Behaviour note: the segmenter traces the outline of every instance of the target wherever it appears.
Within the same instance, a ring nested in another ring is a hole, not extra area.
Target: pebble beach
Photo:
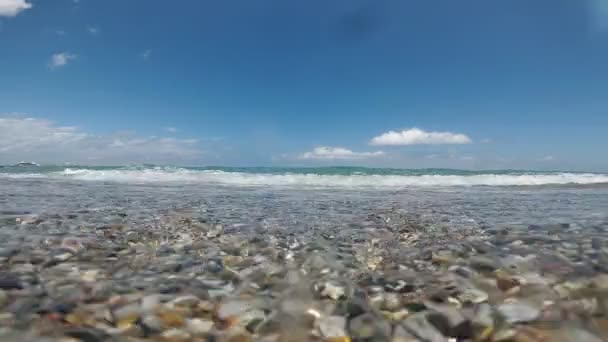
[[[325,341],[518,341],[605,341],[608,337],[608,188],[603,185],[575,185],[512,187],[429,187],[404,189],[261,187],[183,183],[144,183],[22,177],[0,178],[0,340],[5,341]]]

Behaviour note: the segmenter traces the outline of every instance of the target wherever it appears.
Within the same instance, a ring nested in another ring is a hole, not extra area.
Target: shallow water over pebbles
[[[608,187],[603,185],[575,186],[487,187],[433,187],[396,190],[378,189],[247,187],[176,183],[137,184],[63,179],[23,179],[0,179],[0,339],[10,341],[73,338],[88,341],[154,339],[164,341],[216,340],[237,341],[261,340],[276,341],[442,341],[452,338],[463,340],[544,341],[590,341],[608,338]]]

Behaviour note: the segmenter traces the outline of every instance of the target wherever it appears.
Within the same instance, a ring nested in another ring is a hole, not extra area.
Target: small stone
[[[23,318],[27,317],[36,313],[40,307],[40,302],[37,298],[27,297],[21,297],[12,302],[8,309],[8,311],[12,312],[17,318]]]
[[[171,329],[164,331],[161,335],[162,340],[168,342],[185,342],[190,340],[191,339],[191,335],[187,332],[182,330],[176,329]]]
[[[515,337],[517,332],[515,330],[511,329],[504,329],[497,332],[493,335],[493,341],[502,342],[508,342],[506,341],[512,342]]]
[[[508,291],[511,289],[520,285],[520,282],[516,279],[504,272],[497,272],[496,275],[496,284],[499,289],[503,291]]]
[[[419,340],[414,336],[405,330],[401,325],[397,325],[394,330],[391,342],[419,342]]]
[[[434,311],[427,314],[427,321],[434,325],[444,336],[448,336],[455,337],[459,339],[467,339],[471,338],[473,334],[471,322],[465,318],[460,310],[452,306],[437,305],[433,307]]]
[[[483,291],[476,289],[467,289],[462,292],[462,293],[458,295],[458,301],[459,299],[462,303],[466,303],[479,304],[487,301],[489,297],[488,294]]]
[[[351,336],[355,339],[366,339],[376,337],[381,339],[390,337],[391,328],[389,323],[374,316],[370,314],[364,314],[356,317],[352,319],[349,323],[349,331]]]
[[[0,290],[0,309],[2,309],[8,302],[8,297],[7,293],[3,290]]]
[[[330,282],[328,282],[324,284],[323,288],[320,292],[321,296],[333,299],[333,300],[337,300],[344,296],[345,295],[345,291],[344,287],[337,285],[334,284]]]
[[[144,327],[144,330],[152,333],[156,333],[162,331],[163,327],[163,322],[155,315],[149,314],[142,317],[141,322]]]
[[[0,326],[10,326],[14,324],[15,319],[15,315],[9,312],[0,312]]]
[[[431,324],[427,321],[425,313],[421,312],[411,316],[406,319],[403,323],[404,328],[410,333],[415,336],[419,339],[424,341],[441,342],[447,342],[448,340]]]
[[[388,291],[404,293],[408,293],[413,291],[415,288],[412,284],[408,284],[406,281],[402,280],[397,280],[397,281],[393,283],[389,283],[385,284],[385,289]]]
[[[155,295],[149,295],[142,298],[141,303],[141,311],[145,313],[151,313],[158,309],[161,304],[161,296],[157,294],[153,294]]]
[[[232,300],[233,301],[228,301],[220,304],[216,313],[218,318],[223,321],[227,320],[232,319],[251,309],[250,303],[244,301]]]
[[[92,283],[96,281],[98,276],[100,272],[99,270],[88,270],[84,272],[83,272],[81,276],[81,279],[85,282]]]
[[[479,256],[475,256],[470,259],[469,263],[471,267],[472,268],[478,271],[483,272],[492,272],[498,268],[497,264],[492,259],[485,257]]]
[[[507,322],[512,324],[517,323],[524,323],[533,321],[537,319],[540,315],[540,310],[537,309],[527,304],[514,302],[515,303],[508,303],[502,304],[497,308],[499,313],[504,317]]]
[[[567,341],[580,342],[602,342],[602,339],[584,330],[578,328],[570,327],[564,327],[561,332]]]
[[[240,328],[235,328],[230,330],[226,333],[227,340],[225,341],[229,342],[248,342],[252,341],[252,335],[245,330]]]
[[[184,325],[185,323],[185,318],[182,312],[174,310],[162,310],[162,311],[158,313],[158,316],[165,326],[172,327],[180,327]]]
[[[125,327],[130,325],[134,323],[140,316],[140,305],[133,303],[135,304],[129,304],[119,308],[113,311],[112,314],[115,323],[117,327]]]
[[[383,300],[382,307],[384,309],[390,311],[394,311],[398,310],[401,306],[401,300],[399,295],[395,293],[385,293]]]
[[[447,250],[443,251],[439,251],[435,253],[432,254],[431,261],[435,264],[442,265],[452,263],[455,258],[451,251]]]
[[[211,321],[195,318],[186,320],[186,330],[190,333],[197,336],[205,335],[209,333],[212,329],[215,324]]]
[[[74,254],[66,251],[67,252],[62,252],[54,255],[52,261],[50,261],[49,266],[58,262],[64,262],[68,260],[74,256]]]
[[[193,295],[185,295],[187,296],[182,296],[176,298],[170,302],[173,306],[180,307],[192,307],[196,306],[199,302],[199,298]]]
[[[63,334],[69,337],[75,338],[81,341],[86,342],[100,342],[107,341],[110,337],[103,331],[98,329],[81,327],[76,327],[72,328],[68,328]]]
[[[472,319],[472,323],[476,326],[483,328],[483,329],[494,326],[494,322],[492,308],[489,304],[484,303],[477,306]]]
[[[329,339],[328,337],[327,342],[351,342],[351,341],[350,337],[346,336],[342,336],[344,337],[330,338]]]
[[[17,276],[11,274],[3,273],[5,274],[0,274],[0,290],[6,290],[23,289],[23,286],[20,280]]]
[[[324,338],[339,338],[347,336],[345,329],[346,327],[346,319],[341,316],[331,316],[327,317],[319,319],[319,330],[321,334]]]
[[[522,326],[517,330],[515,335],[513,339],[516,342],[540,342],[551,341],[551,337],[545,332],[541,330],[535,328]],[[583,341],[588,341],[586,340],[580,340]]]
[[[392,321],[400,321],[406,319],[410,314],[410,312],[406,309],[403,309],[392,312],[388,312],[384,311],[383,313],[384,313],[386,318]]]

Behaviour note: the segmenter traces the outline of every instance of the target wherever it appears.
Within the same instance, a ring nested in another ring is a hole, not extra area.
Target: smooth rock
[[[109,335],[103,331],[98,329],[82,327],[73,327],[75,328],[70,328],[65,331],[64,335],[74,338],[78,339],[84,342],[99,342],[108,341]]]
[[[383,299],[382,308],[389,311],[395,311],[401,308],[401,300],[399,295],[395,293],[385,293]]]
[[[347,335],[345,330],[346,326],[346,318],[339,316],[330,316],[328,317],[323,317],[319,319],[319,330],[321,334],[324,338],[336,338],[348,336]]]
[[[348,325],[350,335],[355,339],[365,339],[375,337],[380,339],[385,338],[390,338],[391,328],[389,323],[371,314],[364,314],[351,319]]]
[[[540,310],[529,305],[522,303],[516,303],[508,303],[502,304],[497,307],[498,312],[504,317],[507,322],[512,324],[517,323],[524,323],[533,321],[537,319],[540,315]]]
[[[212,321],[205,320],[197,318],[187,319],[185,329],[190,333],[197,336],[204,335],[208,334],[213,328],[214,324]]]
[[[141,313],[140,305],[136,303],[132,303],[115,309],[112,313],[114,322],[118,326],[122,326],[126,325],[131,324],[136,321],[139,317]]]
[[[155,295],[149,295],[142,298],[141,303],[141,311],[144,313],[150,313],[156,310],[161,304],[161,296],[157,294],[153,294]]]
[[[483,291],[476,289],[465,289],[463,292],[458,295],[458,301],[459,299],[462,303],[466,303],[479,304],[487,301],[489,297],[487,293]]]
[[[488,303],[484,303],[477,306],[475,310],[474,315],[472,319],[472,323],[476,326],[483,328],[494,327],[494,321],[492,308]]]
[[[185,296],[181,296],[176,298],[170,302],[172,306],[181,307],[192,307],[196,306],[199,302],[199,298],[193,295],[187,295]]]
[[[157,333],[161,331],[162,331],[164,325],[160,318],[155,315],[151,314],[147,314],[149,315],[146,315],[141,318],[141,322],[144,327],[144,330],[149,332],[152,333]]]
[[[23,289],[23,285],[18,277],[12,274],[6,274],[8,273],[1,274],[0,272],[0,290],[6,290]]]
[[[217,317],[221,320],[227,320],[236,316],[238,316],[251,309],[251,303],[243,301],[232,300],[220,304],[217,313]]]
[[[8,295],[4,290],[0,290],[0,309],[2,309],[8,302]]]
[[[401,325],[397,325],[394,330],[391,342],[418,342],[421,341],[407,331]]]
[[[427,313],[427,321],[432,324],[445,336],[455,337],[461,339],[470,339],[473,335],[472,326],[470,321],[466,319],[462,312],[458,308],[447,305],[437,305],[433,307],[434,311]]]
[[[170,329],[165,331],[161,334],[161,338],[165,341],[170,342],[184,342],[188,341],[192,338],[191,337],[190,333],[187,332],[182,330],[176,329]]]
[[[331,282],[328,282],[323,285],[323,288],[320,293],[321,295],[322,296],[330,298],[334,300],[338,300],[339,299],[345,295],[345,291],[344,287],[335,284]]]
[[[411,334],[415,336],[419,339],[424,341],[433,342],[448,342],[447,338],[441,334],[442,333],[426,320],[426,313],[422,312],[411,316],[406,319],[403,323],[404,328]]]
[[[563,341],[574,342],[602,342],[603,340],[587,331],[578,328],[572,327],[564,327],[560,332],[563,336]]]

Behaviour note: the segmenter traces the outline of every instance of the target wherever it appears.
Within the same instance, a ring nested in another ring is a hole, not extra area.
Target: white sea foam
[[[289,174],[276,174],[229,172],[210,170],[192,170],[176,168],[172,169],[159,168],[132,170],[123,169],[107,170],[75,169],[68,168],[63,171],[46,174],[0,174],[0,177],[21,178],[38,178],[45,177],[86,181],[104,181],[130,183],[151,183],[174,182],[216,184],[240,186],[283,186],[316,187],[377,187],[392,188],[447,186],[526,186],[558,184],[591,184],[608,183],[608,175],[587,173],[509,174],[448,175],[347,175]]]
[[[47,178],[47,175],[36,173],[0,173],[0,178],[24,179],[33,178]]]

